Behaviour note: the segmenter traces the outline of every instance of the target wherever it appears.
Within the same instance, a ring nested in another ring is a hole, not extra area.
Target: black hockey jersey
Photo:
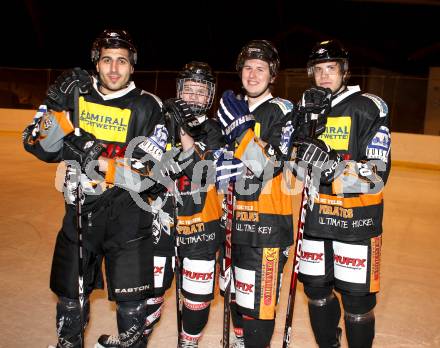
[[[132,163],[131,159],[123,159],[128,143],[138,136],[148,137],[164,130],[164,122],[161,110],[161,102],[157,97],[136,87],[132,81],[125,89],[109,95],[103,95],[98,91],[96,78],[94,80],[94,86],[90,94],[79,96],[79,125],[81,129],[94,135],[106,148],[106,155],[110,158],[121,158],[120,163],[126,163],[130,168]],[[23,141],[25,149],[40,159],[47,162],[60,162],[62,158],[63,143],[64,136],[72,132],[73,127],[66,112],[50,112],[43,104],[38,111],[33,123],[24,130]],[[101,198],[110,195],[123,195],[128,197],[126,190],[113,186],[113,183],[124,187],[124,183],[116,183],[115,180],[123,177],[123,175],[117,175],[118,168],[123,170],[122,165],[117,165],[114,159],[109,161],[110,167],[104,182],[97,182],[88,178],[82,173],[81,180],[85,194],[84,209]],[[67,191],[65,196],[68,203],[74,202],[72,185],[69,181],[69,170],[67,170],[65,187]],[[142,146],[133,146],[132,158],[141,159],[146,153]],[[143,144],[138,140],[139,145]]]
[[[388,108],[385,102],[377,96],[366,93],[362,94],[358,86],[350,86],[332,101],[332,107],[327,120],[325,132],[319,138],[343,156],[345,169],[331,185],[319,185],[319,195],[316,195],[313,210],[307,212],[305,227],[305,234],[310,236],[335,239],[345,241],[357,241],[380,235],[382,231],[383,205],[383,187],[387,180],[391,164],[391,140],[389,126]]]
[[[252,167],[243,180],[235,183],[235,204],[232,233],[232,243],[247,245],[255,247],[279,247],[291,245],[293,241],[293,218],[292,199],[288,189],[291,184],[282,171],[282,161],[287,152],[288,142],[293,131],[292,118],[294,107],[291,102],[280,98],[273,98],[270,94],[267,98],[250,110],[256,119],[254,130],[249,130],[242,136],[234,155],[245,163],[248,168]],[[257,168],[258,164],[266,162],[264,170],[260,172]],[[258,163],[253,168],[251,163]]]
[[[207,174],[214,174],[207,169],[213,169],[215,160],[223,150],[225,143],[218,123],[212,119],[208,119],[202,124],[205,134],[196,141],[193,149],[180,153],[179,162],[184,163],[191,160],[184,170],[185,175],[175,180],[175,187],[168,187],[168,192],[160,197],[164,202],[161,213],[164,216],[173,217],[175,213],[172,198],[173,190],[177,189],[181,202],[177,206],[177,242],[179,246],[179,257],[194,257],[212,254],[216,252],[220,244],[224,239],[223,231],[220,226],[220,218],[222,214],[221,202],[222,198],[217,192],[212,180],[207,180]],[[173,228],[167,228],[162,225],[161,231],[158,230],[158,236],[155,247],[156,253],[163,255],[172,255],[174,244]],[[170,223],[173,224],[173,219],[169,219]]]

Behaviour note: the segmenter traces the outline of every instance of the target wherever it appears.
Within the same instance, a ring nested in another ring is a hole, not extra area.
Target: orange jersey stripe
[[[381,235],[377,237],[371,238],[371,250],[370,273],[370,292],[378,292],[380,288],[380,270],[381,252],[381,248],[382,240]]]
[[[331,205],[340,206],[344,208],[351,208],[362,207],[381,204],[383,199],[383,194],[384,193],[380,192],[376,194],[362,194],[357,197],[345,198],[347,197],[341,197],[323,194],[319,194],[319,199],[315,199],[315,202],[321,204],[326,204]]]
[[[75,130],[74,129],[72,124],[68,118],[66,116],[65,112],[58,112],[52,111],[52,113],[57,122],[60,126],[64,133],[64,134],[68,134]]]
[[[262,278],[260,300],[260,319],[274,319],[276,302],[276,297],[278,277],[279,254],[280,248],[263,248],[262,269]]]
[[[207,195],[206,199],[205,204],[201,212],[188,216],[179,215],[179,224],[186,225],[191,224],[195,222],[202,222],[206,223],[220,219],[222,212],[220,198],[213,184],[208,189]]]
[[[239,145],[236,149],[234,155],[235,158],[241,159],[250,141],[255,138],[255,134],[253,130],[252,129],[248,129],[245,134]]]

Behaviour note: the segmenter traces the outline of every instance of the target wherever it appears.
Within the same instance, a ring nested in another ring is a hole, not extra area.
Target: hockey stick
[[[180,335],[182,331],[182,310],[181,287],[181,268],[179,254],[178,250],[179,244],[177,233],[178,214],[178,210],[176,198],[175,194],[177,194],[177,186],[174,180],[174,194],[172,195],[173,211],[173,223],[175,243],[174,247],[175,259],[175,263],[174,272],[175,276],[176,298],[176,310],[177,330],[177,334],[178,346],[180,342]],[[173,117],[170,118],[171,138],[171,151],[176,145],[176,123]]]
[[[82,191],[80,177],[81,179],[81,169],[79,169],[79,174],[77,177],[77,184],[75,192],[76,222],[78,241],[78,281],[80,320],[80,338],[81,348],[84,348],[84,333],[85,329],[84,314],[84,302],[85,302],[84,285],[83,253],[83,243],[82,220],[82,209],[81,205]],[[79,88],[77,85],[74,89],[74,104],[73,123],[76,136],[80,136],[79,117]]]
[[[294,309],[296,290],[297,281],[299,269],[299,265],[301,254],[301,250],[306,216],[309,203],[309,191],[311,183],[311,176],[312,170],[310,164],[307,168],[307,174],[304,179],[304,184],[303,186],[301,203],[297,228],[297,234],[295,248],[296,251],[293,257],[293,265],[291,277],[286,316],[284,335],[283,340],[283,348],[288,348],[291,342],[292,334],[292,322]],[[311,116],[312,122],[309,136],[314,137],[316,128],[318,114],[312,114]]]
[[[228,186],[226,198],[227,213],[225,227],[225,240],[224,247],[225,245],[224,266],[224,282],[225,286],[224,295],[224,302],[223,325],[223,348],[229,348],[230,324],[230,311],[231,277],[231,265],[232,261],[231,259],[232,245],[231,243],[234,206],[234,183],[230,182]]]

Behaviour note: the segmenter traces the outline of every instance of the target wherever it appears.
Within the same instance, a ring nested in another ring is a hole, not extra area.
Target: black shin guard
[[[364,314],[353,314],[346,312],[344,316],[345,325],[347,340],[350,348],[368,348],[372,347],[373,341],[375,334],[375,319],[373,309],[369,312]]]
[[[270,346],[270,342],[274,331],[275,320],[264,320],[249,318],[251,319],[243,318],[243,324],[244,342],[246,348],[266,348]]]
[[[76,348],[81,346],[81,335],[82,329],[80,326],[80,309],[79,300],[75,299],[71,299],[64,297],[59,297],[58,299],[56,315],[56,320],[58,340],[58,347],[65,348]],[[87,325],[89,316],[89,302],[87,298],[84,304],[84,330]]]
[[[147,337],[143,334],[146,326],[147,308],[147,299],[142,301],[137,301],[117,302],[117,321],[120,344],[121,347],[140,348],[145,348],[147,344]]]
[[[339,338],[340,332],[338,325],[341,314],[340,304],[337,298],[330,288],[326,293],[319,294],[326,296],[319,299],[317,290],[309,288],[306,292],[308,296],[308,303],[309,313],[312,329],[317,343],[321,348],[336,347],[340,346]]]
[[[347,340],[350,348],[367,348],[372,347],[373,340],[375,335],[375,325],[374,308],[376,304],[376,296],[374,293],[363,296],[357,296],[345,294],[342,295],[342,299],[345,312],[344,317]]]

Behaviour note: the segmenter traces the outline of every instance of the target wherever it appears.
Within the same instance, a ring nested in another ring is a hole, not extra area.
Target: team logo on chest
[[[98,139],[113,142],[125,143],[126,142],[128,127],[131,115],[131,110],[127,109],[121,109],[117,107],[102,105],[85,101],[83,97],[81,97],[79,102],[80,116],[80,127],[86,131],[96,136]]]

